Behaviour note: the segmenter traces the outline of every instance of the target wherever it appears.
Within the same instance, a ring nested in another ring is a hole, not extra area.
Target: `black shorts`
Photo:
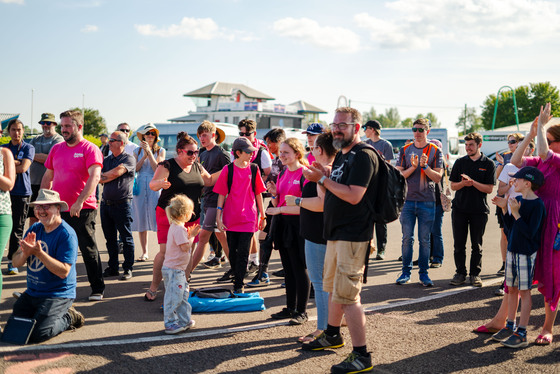
[[[498,223],[500,228],[504,229],[503,216],[503,212],[501,207],[496,206],[496,214]]]
[[[37,199],[39,190],[40,190],[40,185],[35,185],[33,184],[31,185],[32,193],[30,201],[31,202],[35,201]],[[36,218],[34,214],[34,209],[30,207],[28,211],[28,218]]]

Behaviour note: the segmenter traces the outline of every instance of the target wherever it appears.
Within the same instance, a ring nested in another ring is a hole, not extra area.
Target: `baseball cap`
[[[381,130],[382,127],[379,121],[375,120],[370,120],[365,123],[364,127],[370,127],[377,130]]]
[[[529,181],[541,187],[544,183],[544,176],[542,172],[538,169],[530,166],[527,166],[522,168],[515,173],[509,173],[510,176],[517,179],[524,179]]]
[[[243,137],[238,137],[234,142],[232,146],[232,149],[234,152],[239,150],[242,151],[248,151],[253,152],[257,151],[257,147],[256,149],[247,138]]]
[[[325,132],[324,126],[320,123],[311,123],[307,128],[307,130],[302,132],[302,134],[314,135],[318,135],[324,132]]]

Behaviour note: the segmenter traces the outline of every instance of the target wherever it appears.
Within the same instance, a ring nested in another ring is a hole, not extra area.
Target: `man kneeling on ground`
[[[60,212],[68,210],[68,204],[61,200],[58,192],[41,188],[38,195],[37,200],[29,204],[34,210],[35,215],[39,221],[30,227],[12,259],[14,266],[19,267],[27,262],[27,289],[17,300],[13,308],[13,316],[18,317],[35,319],[36,323],[30,338],[30,342],[43,342],[55,336],[68,329],[81,327],[84,323],[84,317],[71,306],[76,296],[76,266],[78,243],[76,233],[61,217]]]

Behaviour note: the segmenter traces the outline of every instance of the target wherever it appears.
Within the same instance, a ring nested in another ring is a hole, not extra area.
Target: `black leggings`
[[[279,250],[281,260],[285,273],[286,297],[286,305],[288,309],[296,310],[297,312],[304,313],[308,302],[310,289],[310,282],[306,268],[304,239],[299,234],[299,215],[279,215],[275,217],[274,232],[273,238],[275,247]]]

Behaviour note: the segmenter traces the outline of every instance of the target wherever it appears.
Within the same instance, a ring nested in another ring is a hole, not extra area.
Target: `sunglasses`
[[[516,144],[517,142],[517,140],[510,140],[509,139],[508,144]]]
[[[551,140],[547,138],[547,142],[548,146],[549,146],[554,143],[558,141],[556,140]]]
[[[242,151],[249,155],[252,155],[253,152],[249,150],[244,150]]]
[[[239,132],[239,135],[242,136],[249,136],[255,132],[253,131],[249,132]]]
[[[150,131],[148,132],[147,133],[146,131],[145,136],[155,136],[157,135],[156,132]]]
[[[113,143],[114,142],[123,142],[121,140],[117,139],[110,138],[109,141],[109,142]]]
[[[425,130],[424,128],[414,128],[413,126],[412,131],[413,132],[418,132],[422,133],[426,131]]]
[[[130,129],[120,129],[117,131],[126,132],[124,133],[129,133],[130,131]]]
[[[194,150],[196,151],[181,149],[183,150],[179,150],[182,152],[186,154],[188,155],[186,156],[191,156],[191,157],[199,154],[199,151],[198,150]]]

